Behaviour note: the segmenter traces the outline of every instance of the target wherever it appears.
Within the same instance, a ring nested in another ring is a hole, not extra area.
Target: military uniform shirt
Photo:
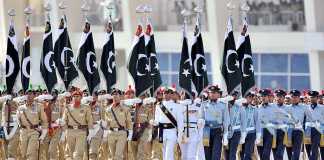
[[[46,115],[44,111],[44,108],[39,105],[37,105],[34,103],[33,102],[32,106],[27,107],[27,105],[25,104],[21,106],[19,106],[18,110],[17,117],[20,123],[20,125],[27,127],[33,127],[30,125],[34,125],[33,126],[37,125],[41,125],[42,129],[46,129],[48,128],[48,124]],[[28,121],[29,120],[32,123],[30,124]],[[28,117],[25,117],[25,116],[26,115]],[[27,121],[27,118],[29,119]],[[25,115],[23,114],[25,113]]]
[[[69,104],[69,105],[65,106],[70,108],[69,109],[70,113],[68,113],[68,109],[66,108],[65,109],[63,115],[63,119],[66,125],[71,126],[88,125],[88,128],[91,129],[93,128],[93,123],[91,111],[90,107],[87,105],[81,104],[81,106],[79,107],[73,107],[73,104]],[[71,116],[71,115],[75,118],[73,119]],[[74,120],[75,119],[77,122],[74,121]],[[79,123],[81,124],[78,124]]]
[[[119,128],[119,127],[112,113],[112,109],[113,110],[120,125],[126,129],[128,130],[132,130],[132,127],[131,116],[129,108],[124,106],[120,104],[118,106],[114,107],[113,108],[111,104],[107,109],[105,113],[105,119],[107,122],[107,126],[111,128]]]

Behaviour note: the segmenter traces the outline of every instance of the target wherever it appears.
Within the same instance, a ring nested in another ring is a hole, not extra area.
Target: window
[[[123,30],[122,19],[122,13],[121,0],[88,0],[87,3],[89,4],[90,8],[89,12],[87,13],[89,22],[91,22],[92,25],[97,25],[101,26],[106,23],[109,17],[109,12],[110,12],[107,8],[108,4],[112,2],[113,6],[112,13],[112,18],[114,26],[114,30],[120,31]]]
[[[158,53],[157,55],[160,67],[160,70],[163,84],[161,85],[165,86],[169,86],[176,85],[177,89],[179,89],[178,76],[180,75],[178,74],[179,70],[180,58],[181,54],[179,53]],[[212,82],[212,77],[210,55],[209,53],[205,53],[205,58],[207,67],[208,81],[211,82]]]
[[[188,10],[190,13],[187,23],[188,23],[188,30],[193,30],[193,26],[195,25],[196,15],[194,11],[194,9],[198,6],[198,2],[202,8],[203,12],[201,14],[201,24],[202,30],[207,30],[207,19],[206,0],[196,1],[198,0],[152,0],[151,5],[152,3],[152,10],[153,8],[152,17],[153,23],[155,30],[162,31],[178,31],[184,23],[184,19],[181,13],[184,9]],[[161,15],[165,15],[166,16],[161,16]],[[140,0],[136,0],[139,1],[140,3]]]
[[[293,31],[299,31],[304,30],[305,22],[304,4],[304,0],[293,0],[295,1],[287,0],[269,0],[265,1],[255,0],[248,0],[247,3],[251,10],[247,14],[248,20],[250,25],[255,26],[261,26],[256,28],[259,30],[273,30],[277,31],[279,30],[288,31],[286,30]]]
[[[256,86],[260,88],[270,88],[274,89],[279,88],[290,90],[291,89],[297,89],[302,90],[310,88],[310,82],[309,63],[308,54],[253,54],[253,61],[255,70],[255,74]]]

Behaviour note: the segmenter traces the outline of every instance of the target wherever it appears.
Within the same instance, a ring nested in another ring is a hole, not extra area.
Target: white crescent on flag
[[[227,51],[226,60],[226,65],[227,71],[228,73],[232,73],[236,72],[232,70],[231,71],[228,65],[228,57],[229,59],[230,55],[235,54],[237,54],[235,50],[229,50]]]
[[[147,58],[148,57],[144,54],[139,54],[137,62],[138,63],[139,60],[143,58]],[[138,71],[137,71],[137,76],[143,76],[146,75],[142,73]],[[138,65],[139,64],[137,64],[137,65]]]
[[[194,70],[196,75],[200,77],[202,75],[198,72],[197,63],[200,58],[204,58],[201,54],[197,54],[197,55],[194,61]]]
[[[52,55],[54,55],[54,52],[53,51],[49,51],[44,58],[44,63],[45,67],[48,72],[52,73],[53,71],[51,67],[52,66],[54,65],[54,61],[53,64],[50,64],[50,60]]]
[[[22,72],[25,77],[30,78],[30,74],[27,72],[27,68],[28,62],[29,64],[31,59],[30,56],[29,56],[25,58],[24,59],[22,63]]]
[[[91,55],[95,56],[95,54],[94,53],[90,51],[90,52],[87,53],[86,60],[86,65],[87,71],[91,74],[93,74],[93,70],[92,72],[90,62],[90,57]],[[95,63],[94,60],[93,63]]]
[[[11,76],[14,71],[14,63],[12,58],[10,57],[12,56],[7,55],[6,57],[6,61],[8,61],[9,65],[8,73],[6,73],[5,77],[7,77]]]
[[[71,48],[65,47],[64,47],[62,51],[60,59],[61,59],[61,62],[64,66],[65,62],[65,54],[66,52],[64,51],[71,51],[72,52]]]
[[[250,75],[251,74],[247,74],[244,72],[245,62],[246,59],[252,59],[252,57],[250,55],[244,54],[244,56],[242,60],[242,69],[243,77],[249,77]]]
[[[112,73],[112,69],[115,68],[116,64],[114,61],[110,66],[110,61],[113,55],[113,52],[111,51],[110,50],[109,55],[107,61],[108,72],[111,73]]]

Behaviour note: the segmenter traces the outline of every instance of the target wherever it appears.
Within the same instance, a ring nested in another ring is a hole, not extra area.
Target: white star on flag
[[[155,67],[154,68],[158,70],[159,68],[159,67],[158,63],[155,63]]]
[[[207,71],[207,68],[205,64],[203,64],[202,67],[203,70],[206,71]]]
[[[235,67],[236,65],[238,69],[239,67],[239,62],[240,61],[236,60]]]
[[[189,69],[184,69],[182,74],[186,76],[187,78],[188,76],[190,73],[189,74]]]
[[[145,66],[145,70],[150,71],[150,67],[147,63]]]
[[[252,72],[254,72],[254,68],[252,64],[250,64],[250,66],[249,70]]]

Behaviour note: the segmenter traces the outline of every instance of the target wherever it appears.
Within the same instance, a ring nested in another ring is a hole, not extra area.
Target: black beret
[[[315,97],[319,96],[319,92],[317,91],[309,91],[308,94],[310,97]]]
[[[281,89],[277,89],[276,91],[275,89],[275,95],[278,96],[284,96],[282,97],[286,96],[286,92],[285,91]]]
[[[301,92],[299,90],[293,89],[295,90],[291,90],[290,93],[292,96],[299,96],[297,97],[301,96]]]

